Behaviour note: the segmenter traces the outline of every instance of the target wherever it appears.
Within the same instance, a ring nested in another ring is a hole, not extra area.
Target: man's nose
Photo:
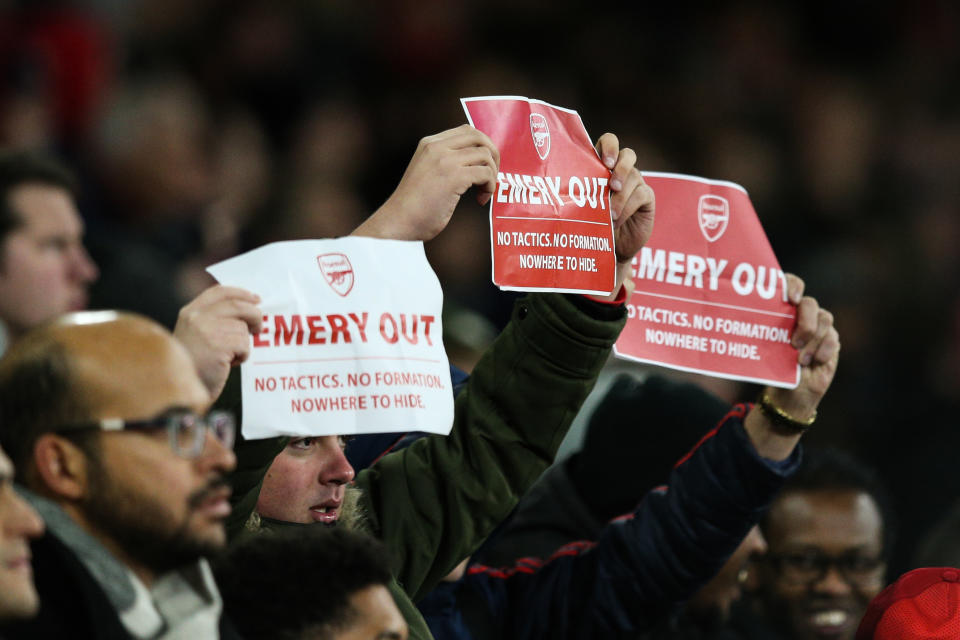
[[[99,276],[99,269],[85,248],[82,244],[77,244],[73,249],[71,255],[71,272],[77,281],[84,283],[90,283],[95,281]]]
[[[355,471],[347,459],[342,448],[337,444],[333,449],[329,464],[325,465],[321,472],[320,483],[332,483],[340,485],[347,484],[353,481],[355,475]]]
[[[226,447],[223,442],[215,436],[211,430],[207,430],[205,437],[204,447],[198,460],[206,466],[225,472],[231,471],[235,468],[237,463],[236,456],[231,448]]]
[[[827,569],[823,576],[812,585],[814,591],[823,594],[840,596],[847,595],[852,589],[849,582],[835,565],[831,564]]]
[[[761,531],[757,525],[756,525],[748,532],[747,539],[751,555],[762,555],[767,553],[768,549],[767,543]]]
[[[44,532],[44,522],[36,511],[22,498],[14,493],[10,506],[10,512],[7,518],[5,527],[8,533],[18,537],[22,536],[29,538],[39,537]]]

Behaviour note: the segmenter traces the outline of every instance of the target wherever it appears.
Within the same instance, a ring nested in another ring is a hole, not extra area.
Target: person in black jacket
[[[799,301],[803,282],[792,280],[793,300],[800,303],[796,338],[801,347],[802,383],[795,391],[767,388],[758,407],[738,406],[686,456],[676,465],[667,489],[650,493],[630,519],[606,527],[596,543],[578,543],[561,549],[546,562],[528,558],[507,569],[473,565],[463,580],[446,587],[448,599],[420,604],[436,638],[548,638],[639,637],[644,631],[664,638],[683,631],[669,628],[674,607],[692,597],[739,546],[800,459],[795,449],[806,422],[812,422],[817,404],[833,378],[840,342],[829,313],[820,309],[811,297]]]

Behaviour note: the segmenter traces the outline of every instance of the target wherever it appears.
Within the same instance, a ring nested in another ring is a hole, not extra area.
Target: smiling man
[[[874,472],[855,459],[837,450],[809,451],[797,473],[774,502],[762,523],[769,550],[758,566],[760,616],[739,615],[734,625],[742,638],[772,640],[852,640],[869,603],[885,585],[886,564],[892,540],[890,503]]]
[[[17,340],[0,365],[0,440],[15,461],[26,497],[47,522],[47,534],[34,544],[36,582],[42,605],[37,618],[2,628],[4,638],[214,638],[221,637],[221,600],[204,557],[221,549],[227,541],[223,522],[230,511],[226,474],[234,468],[233,420],[221,415],[202,416],[211,401],[185,348],[158,324],[138,316],[108,312],[90,312],[67,315]]]

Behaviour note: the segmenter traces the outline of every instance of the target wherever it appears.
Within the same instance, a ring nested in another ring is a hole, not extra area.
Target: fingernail
[[[797,336],[792,339],[792,345],[798,350],[804,347],[806,343],[803,339]]]
[[[612,156],[608,156],[604,159],[604,163],[609,169],[613,169],[615,165],[615,158]]]
[[[611,189],[617,191],[621,190],[623,186],[621,181],[615,178],[610,181],[610,185]]]
[[[800,361],[801,365],[805,366],[809,365],[812,361],[812,354],[808,353],[805,353],[801,356]]]
[[[611,212],[612,218],[613,220],[617,220],[619,216],[619,211],[611,208]]]

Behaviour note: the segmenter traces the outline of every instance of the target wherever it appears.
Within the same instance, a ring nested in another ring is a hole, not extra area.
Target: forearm
[[[383,205],[372,214],[349,235],[353,236],[368,237],[380,239],[407,240],[411,241],[423,239],[424,234],[408,224],[406,218],[397,214],[391,210],[392,205],[388,202]]]
[[[756,451],[761,457],[774,461],[781,461],[787,459],[799,443],[802,433],[796,431],[792,432],[778,428],[758,406],[754,406],[750,411],[745,419],[744,426],[750,440]]]
[[[534,573],[526,570],[494,572],[493,579],[475,574],[470,583],[502,634],[511,637],[547,637],[570,640],[642,631],[658,623],[676,605],[685,601],[713,576],[739,544],[798,463],[796,458],[776,464],[758,457],[738,424],[747,408],[739,407],[725,420],[724,424],[674,470],[667,491],[650,493],[629,521],[608,525],[594,547],[586,551],[568,548]]]

